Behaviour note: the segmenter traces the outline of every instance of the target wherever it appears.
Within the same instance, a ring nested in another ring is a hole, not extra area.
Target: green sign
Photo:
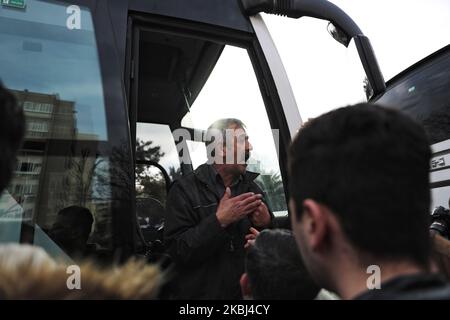
[[[26,5],[25,0],[1,0],[1,2],[2,6],[6,6],[15,8],[24,9],[25,9]]]

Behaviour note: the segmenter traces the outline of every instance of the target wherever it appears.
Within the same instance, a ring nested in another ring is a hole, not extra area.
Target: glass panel
[[[161,243],[163,237],[162,232],[164,224],[164,217],[168,186],[168,183],[178,178],[181,174],[180,164],[174,138],[168,125],[164,125],[152,123],[137,123],[136,134],[136,155],[135,178],[136,202],[136,214],[142,237],[147,245],[154,246],[158,240]]]
[[[28,227],[34,227],[34,242],[42,246],[52,254],[62,256],[61,249],[69,256],[100,255],[103,251],[112,249],[110,158],[101,151],[108,140],[103,92],[96,42],[91,13],[88,9],[53,1],[43,1],[27,0],[25,9],[17,9],[6,6],[0,6],[0,68],[3,82],[17,97],[25,112],[27,125],[24,145],[20,151],[14,177],[0,201],[0,217],[2,221],[24,221]],[[10,235],[6,241],[19,241],[20,228],[7,227]],[[58,254],[57,245],[61,248]]]
[[[202,164],[206,162],[207,160],[207,150],[204,142],[192,141],[188,140],[187,143],[188,148],[190,157],[191,157],[192,165],[194,170]]]
[[[136,197],[140,199],[144,199],[151,198],[158,200],[161,204],[165,206],[166,200],[166,196],[167,188],[163,173],[159,169],[154,166],[145,164],[136,164]]]
[[[424,125],[430,140],[431,144],[437,143],[446,140],[450,138],[450,53],[447,53],[412,72],[405,77],[394,83],[385,94],[378,99],[377,102],[386,106],[402,110],[413,117]]]
[[[140,227],[143,238],[147,244],[153,243],[157,240],[162,241],[163,237],[162,233],[162,229],[164,225],[164,217],[167,194],[167,185],[162,171],[157,167],[150,165],[136,165],[136,213],[139,227]]]
[[[24,210],[6,189],[2,194],[0,198],[0,243],[16,242],[20,242],[20,236],[22,219]]]
[[[57,2],[28,0],[26,9],[20,10],[2,6],[0,12],[0,68],[2,72],[2,81],[11,89],[15,89],[23,102],[25,110],[34,114],[36,118],[30,119],[27,124],[37,131],[37,136],[45,137],[51,124],[55,123],[55,117],[64,119],[65,124],[55,127],[51,130],[52,138],[67,138],[74,134],[79,140],[107,140],[107,134],[103,92],[91,13],[86,8],[80,8],[79,16],[75,11],[75,17],[80,19],[80,29],[69,29],[67,24],[73,14],[67,13],[69,5]]]
[[[180,163],[174,139],[171,131],[168,125],[149,123],[137,123],[136,134],[137,139],[136,148],[136,161],[152,161],[162,166],[171,179],[173,181],[181,175]]]
[[[450,204],[450,186],[449,186],[444,187],[431,189],[431,200],[432,198],[431,205],[431,209],[432,211],[435,207],[442,206],[446,208],[449,208]]]

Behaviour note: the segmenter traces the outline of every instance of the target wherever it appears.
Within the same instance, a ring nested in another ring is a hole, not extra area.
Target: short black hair
[[[60,210],[53,225],[48,234],[65,252],[71,255],[76,255],[83,251],[83,247],[86,243],[91,232],[92,226],[94,221],[93,216],[90,210],[84,207],[73,205]]]
[[[0,193],[7,187],[11,179],[14,168],[16,165],[16,158],[18,150],[21,146],[25,130],[25,120],[22,108],[18,105],[16,97],[0,83],[0,148],[1,152],[0,163]]]
[[[302,204],[305,199],[312,199],[329,207],[337,217],[347,238],[356,249],[367,257],[402,260],[406,259],[424,266],[428,265],[430,250],[430,243],[428,231],[430,201],[429,176],[430,147],[424,129],[411,118],[397,111],[367,103],[363,103],[334,110],[308,122],[299,132],[291,144],[289,152],[290,192],[297,206],[296,214],[299,219],[302,214]]]
[[[58,212],[55,224],[57,227],[65,229],[79,229],[85,231],[82,233],[89,235],[91,231],[92,225],[94,221],[93,216],[90,210],[84,207],[74,205],[64,208]]]
[[[246,258],[246,271],[248,276],[254,300],[311,300],[316,297],[320,289],[312,279],[307,271],[291,231],[282,229],[274,229],[272,230],[264,230],[258,235],[253,246],[250,247]]]

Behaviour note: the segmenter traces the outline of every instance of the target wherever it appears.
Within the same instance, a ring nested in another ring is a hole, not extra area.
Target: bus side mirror
[[[334,23],[329,22],[327,26],[327,30],[329,33],[333,38],[335,40],[346,47],[348,47],[349,44],[351,39],[349,39],[348,35],[341,29],[333,24]]]

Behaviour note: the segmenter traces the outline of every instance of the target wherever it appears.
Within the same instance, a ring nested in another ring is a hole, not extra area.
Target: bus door
[[[257,182],[266,193],[268,202],[278,222],[286,226],[288,212],[286,186],[286,147],[292,134],[288,124],[272,75],[254,33],[216,25],[157,15],[132,14],[129,18],[128,55],[129,112],[135,163],[135,187],[136,211],[144,244],[148,245],[160,239],[167,193],[171,183],[207,161],[206,147],[203,135],[211,123],[222,118],[238,118],[245,123],[253,151],[249,163],[248,170],[260,173]],[[301,121],[296,108],[290,118],[299,126]],[[283,84],[288,92],[289,82]]]

